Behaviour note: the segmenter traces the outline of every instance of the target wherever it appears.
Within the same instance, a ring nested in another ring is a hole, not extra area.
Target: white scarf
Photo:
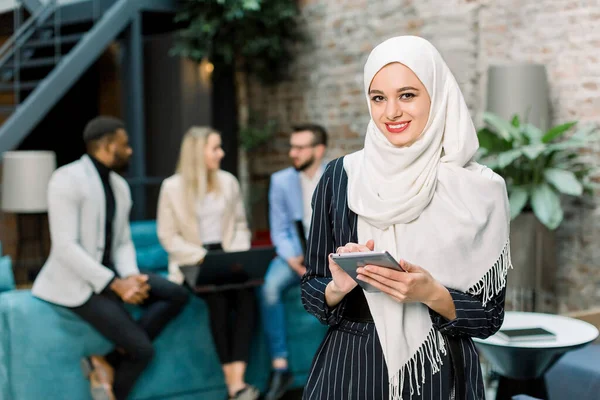
[[[394,147],[371,120],[367,128],[364,149],[345,157],[344,166],[348,176],[348,207],[358,215],[358,239],[361,244],[373,238],[376,250],[387,250],[397,259],[403,259],[426,269],[444,286],[482,297],[484,304],[505,287],[507,270],[511,267],[509,249],[509,208],[504,180],[487,168],[471,161],[478,147],[477,135],[461,91],[453,75],[437,50],[425,39],[412,36],[403,36],[390,39],[380,44],[371,52],[364,69],[364,85],[368,104],[370,84],[376,73],[389,63],[399,62],[411,69],[426,87],[431,99],[429,120],[419,139],[408,147]],[[441,362],[440,352],[446,352],[441,334],[433,328],[427,307],[421,303],[399,303],[384,293],[365,293],[380,340],[388,368],[391,399],[400,399],[405,382],[409,382],[411,393],[418,392],[425,381],[423,365],[426,356],[434,371],[438,373]]]

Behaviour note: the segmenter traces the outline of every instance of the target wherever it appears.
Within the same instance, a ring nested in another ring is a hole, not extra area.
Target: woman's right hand
[[[330,253],[329,258],[329,268],[332,276],[332,280],[328,285],[326,289],[326,296],[327,304],[332,307],[338,304],[343,298],[343,297],[357,286],[356,281],[333,260]],[[372,251],[374,250],[374,240],[369,240],[364,246],[356,243],[349,243],[344,246],[340,247],[336,250],[336,254],[346,253]]]

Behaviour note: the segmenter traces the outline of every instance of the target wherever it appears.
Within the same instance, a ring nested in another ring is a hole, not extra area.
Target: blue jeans
[[[263,328],[266,335],[272,359],[281,358],[287,359],[288,353],[286,340],[285,313],[282,297],[283,292],[291,286],[300,283],[300,277],[296,272],[291,269],[286,261],[280,257],[276,257],[270,264],[265,277],[265,281],[260,290],[260,295],[261,317],[263,324]]]

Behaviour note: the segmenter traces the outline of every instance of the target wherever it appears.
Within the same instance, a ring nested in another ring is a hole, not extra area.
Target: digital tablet
[[[332,255],[332,259],[346,272],[367,292],[379,292],[380,290],[365,282],[357,280],[357,273],[356,271],[358,267],[363,267],[367,265],[374,265],[382,267],[389,268],[399,271],[404,271],[399,264],[387,251],[379,252],[370,252],[359,252],[335,254]]]

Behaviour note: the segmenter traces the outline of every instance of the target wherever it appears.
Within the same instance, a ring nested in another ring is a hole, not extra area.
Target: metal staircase
[[[10,101],[4,100],[0,106],[0,114],[12,114],[20,104],[24,101],[28,94],[36,88],[40,80],[33,78],[40,73],[40,69],[53,68],[60,60],[63,41],[59,31],[60,11],[56,0],[45,3],[39,2],[33,5],[28,1],[18,1],[13,12],[13,17],[14,34],[3,45],[0,49],[0,93],[9,95],[2,97]],[[32,81],[23,81],[21,74],[32,77]],[[28,11],[33,12],[23,23],[24,16]],[[52,27],[48,27],[46,23],[52,17]]]
[[[175,0],[87,0],[62,5],[58,0],[17,0],[17,8],[13,10],[14,22],[14,34],[0,49],[0,120],[6,119],[0,130],[0,153],[13,149],[21,142],[104,51],[131,23],[140,24],[140,16],[143,11],[169,11],[174,8]]]

